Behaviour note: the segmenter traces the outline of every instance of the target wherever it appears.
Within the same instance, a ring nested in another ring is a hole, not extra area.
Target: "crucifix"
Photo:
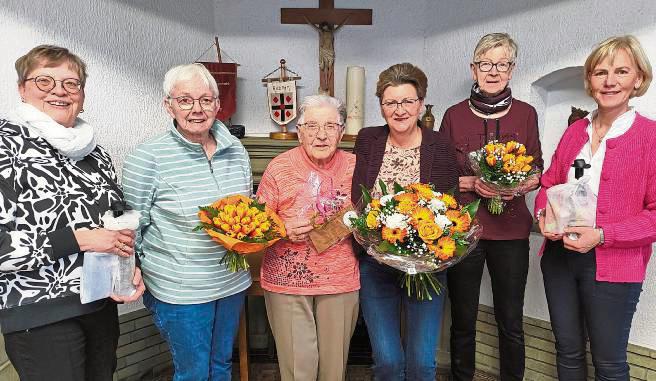
[[[319,8],[281,8],[281,24],[309,24],[319,33],[319,49],[320,93],[334,96],[334,63],[335,59],[334,44],[334,33],[340,29],[343,25],[372,25],[372,9],[358,9],[334,8],[334,0],[319,0]]]

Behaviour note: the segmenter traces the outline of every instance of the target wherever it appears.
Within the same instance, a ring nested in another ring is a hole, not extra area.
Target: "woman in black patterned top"
[[[80,303],[80,273],[85,251],[111,253],[123,256],[133,255],[133,231],[112,231],[101,228],[101,217],[113,202],[122,200],[122,193],[116,184],[117,178],[108,154],[95,143],[93,128],[77,116],[83,110],[86,67],[81,59],[64,48],[44,45],[35,48],[17,60],[18,87],[23,103],[11,113],[7,120],[0,120],[0,321],[7,354],[22,380],[89,380],[110,381],[116,366],[116,350],[119,332],[116,304],[107,299],[85,304]],[[127,298],[113,297],[118,301],[128,302],[137,299],[144,289],[138,268],[134,280],[138,292]]]

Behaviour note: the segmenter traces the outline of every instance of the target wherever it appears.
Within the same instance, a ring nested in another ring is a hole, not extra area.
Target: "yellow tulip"
[[[233,217],[235,215],[235,211],[236,209],[235,205],[229,204],[224,207],[224,212],[225,212],[227,216]]]
[[[524,145],[520,145],[517,150],[517,154],[522,155],[526,153],[526,147]]]
[[[487,155],[491,155],[495,150],[495,145],[491,143],[487,143],[489,144],[485,145],[485,150],[487,154]]]
[[[520,169],[524,172],[529,172],[531,170],[531,166],[530,165],[526,165]]]
[[[518,143],[514,141],[510,141],[506,143],[505,149],[507,153],[510,153],[517,147]]]
[[[515,157],[515,155],[513,154],[505,154],[502,159],[503,162],[506,163],[511,162],[509,161],[514,161]]]
[[[492,155],[490,155],[486,157],[486,161],[487,163],[490,167],[494,167],[496,164],[496,157]]]
[[[376,210],[371,210],[368,214],[366,218],[366,223],[368,228],[371,229],[376,229],[379,225],[380,224],[378,220],[377,219],[379,212]]]

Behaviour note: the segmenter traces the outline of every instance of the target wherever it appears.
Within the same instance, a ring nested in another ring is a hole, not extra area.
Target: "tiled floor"
[[[280,381],[280,376],[278,370],[277,364],[265,363],[252,363],[250,368],[249,381]],[[359,365],[354,365],[348,367],[347,381],[368,381],[372,380],[372,374],[369,366]],[[165,374],[152,380],[153,381],[172,381],[172,374]],[[233,375],[232,379],[235,381],[239,380],[238,364],[233,365]]]
[[[276,363],[252,363],[250,368],[249,381],[281,381]],[[347,381],[371,381],[373,378],[369,365],[349,365],[347,372]],[[168,375],[163,375],[151,381],[171,381],[172,377],[169,373]],[[233,366],[233,374],[232,381],[239,381],[238,366]],[[448,377],[445,375],[438,375],[436,379],[438,381],[447,381]]]

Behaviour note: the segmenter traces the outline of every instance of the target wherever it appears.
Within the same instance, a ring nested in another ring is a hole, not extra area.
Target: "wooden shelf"
[[[265,137],[245,137],[240,140],[250,155],[254,183],[256,187],[259,183],[263,172],[268,164],[273,158],[282,153],[299,145],[298,141],[294,140],[276,140]],[[348,141],[341,141],[338,147],[350,152],[353,150],[354,142]]]

